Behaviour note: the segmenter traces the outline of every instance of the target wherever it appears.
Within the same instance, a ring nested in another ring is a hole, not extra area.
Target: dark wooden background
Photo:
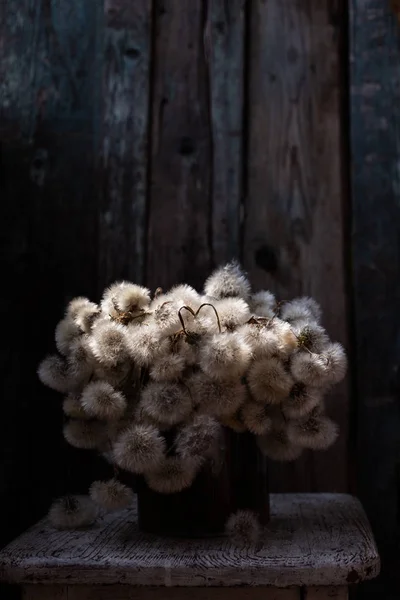
[[[0,0],[0,117],[2,288],[0,293],[2,358],[1,363],[0,473],[1,543],[5,543],[45,512],[52,497],[67,490],[84,488],[102,466],[86,454],[67,449],[61,437],[60,401],[37,382],[36,364],[52,346],[54,327],[67,301],[76,294],[98,299],[103,288],[115,279],[128,278],[154,288],[184,281],[199,287],[213,266],[239,256],[256,288],[271,288],[282,299],[309,293],[322,304],[329,334],[344,343],[351,356],[350,377],[329,399],[329,410],[342,427],[340,441],[329,452],[311,454],[295,464],[271,467],[272,491],[350,491],[360,495],[372,523],[383,558],[383,577],[363,590],[364,597],[398,599],[400,479],[400,418],[399,414],[400,304],[399,268],[400,190],[400,25],[386,0],[30,0]]]

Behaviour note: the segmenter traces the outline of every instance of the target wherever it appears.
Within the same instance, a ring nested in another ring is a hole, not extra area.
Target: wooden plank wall
[[[212,267],[233,257],[241,257],[256,287],[269,287],[284,299],[302,293],[314,295],[322,304],[328,331],[348,346],[344,224],[348,201],[343,183],[343,121],[341,92],[347,81],[342,41],[346,33],[346,6],[343,0],[268,0],[192,0],[188,3],[177,0],[3,0],[0,5],[0,128],[3,213],[1,236],[6,258],[5,275],[7,293],[1,295],[5,335],[9,341],[1,367],[6,418],[1,420],[1,442],[6,459],[2,463],[0,503],[5,502],[7,518],[0,536],[4,542],[44,511],[52,495],[90,480],[80,466],[81,454],[65,448],[60,435],[60,414],[55,399],[36,382],[35,366],[51,345],[54,326],[70,296],[84,293],[96,299],[101,289],[116,278],[130,278],[156,288],[184,280],[199,287]],[[350,397],[345,384],[330,399],[329,408],[342,427],[342,438],[333,450],[272,471],[272,491],[345,491],[348,487],[348,417]],[[95,463],[85,462],[85,470],[101,468]]]
[[[400,287],[399,283],[400,249],[400,3],[392,2],[392,8],[398,11],[398,20],[389,3],[378,0],[351,0],[350,43],[351,55],[350,68],[351,97],[352,199],[353,216],[352,233],[354,303],[356,335],[358,406],[357,412],[359,493],[371,520],[382,556],[383,576],[370,587],[371,597],[392,600],[399,597],[400,583],[399,570],[400,524],[399,519],[400,497],[400,420],[399,403],[400,381],[399,375],[400,353]]]

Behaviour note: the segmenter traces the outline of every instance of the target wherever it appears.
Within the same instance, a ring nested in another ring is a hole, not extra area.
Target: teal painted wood
[[[151,58],[152,0],[106,0],[104,7],[104,35],[102,59],[103,69],[102,114],[102,131],[100,157],[100,171],[102,175],[99,234],[99,291],[117,279],[128,279],[138,282],[143,282],[146,232],[146,206],[148,153],[150,72]]]
[[[0,96],[2,235],[3,280],[8,292],[1,294],[2,334],[5,340],[1,379],[3,403],[0,436],[2,447],[0,501],[4,517],[1,524],[1,542],[14,535],[45,511],[53,495],[71,485],[73,472],[75,485],[79,487],[85,475],[78,467],[82,455],[65,449],[62,439],[59,407],[51,392],[47,392],[37,380],[36,369],[39,362],[52,345],[54,325],[61,316],[65,302],[73,295],[90,293],[94,290],[97,276],[97,221],[95,163],[96,112],[95,107],[100,92],[96,87],[96,27],[98,2],[41,0],[3,0],[1,4],[0,27],[1,50],[0,63]],[[93,465],[89,457],[88,470]]]
[[[400,423],[399,400],[400,330],[399,240],[400,236],[400,34],[399,22],[391,11],[389,2],[353,0],[351,4],[351,71],[351,133],[353,212],[352,252],[357,364],[359,453],[358,458],[358,475],[359,491],[371,521],[383,559],[383,578],[377,589],[372,588],[371,595],[391,599],[397,598],[400,585],[398,568],[400,533],[399,519],[400,487]]]
[[[347,330],[344,249],[344,197],[342,185],[341,125],[341,89],[345,82],[345,74],[342,68],[346,57],[341,55],[341,38],[347,32],[343,3],[317,0],[307,2],[272,0],[254,0],[251,11],[248,116],[249,131],[244,234],[244,263],[256,288],[272,289],[282,301],[298,295],[311,295],[321,303],[324,315],[324,324],[333,338],[347,345]],[[337,443],[328,451],[311,453],[304,459],[285,465],[273,463],[270,469],[272,491],[347,491],[347,441],[349,394],[345,383],[330,396],[327,407],[328,412],[339,424],[341,431]]]

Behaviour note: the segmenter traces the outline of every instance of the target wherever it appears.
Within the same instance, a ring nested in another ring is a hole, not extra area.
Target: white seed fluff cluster
[[[98,304],[80,296],[70,302],[55,331],[55,343],[58,353],[45,358],[37,372],[45,385],[63,394],[64,436],[72,446],[100,451],[115,466],[116,474],[113,480],[94,483],[90,491],[91,501],[104,509],[111,510],[124,507],[132,501],[129,491],[118,480],[118,468],[142,476],[150,488],[161,493],[176,493],[190,486],[207,461],[214,461],[221,448],[222,427],[227,427],[237,432],[247,431],[253,434],[261,451],[272,460],[289,461],[297,459],[305,449],[322,450],[329,447],[338,435],[337,427],[324,412],[323,396],[346,375],[347,361],[345,351],[339,343],[332,342],[321,324],[321,309],[313,298],[303,297],[279,304],[268,290],[252,292],[250,282],[238,263],[232,262],[212,272],[201,293],[185,283],[151,295],[150,290],[127,281],[117,282],[106,289]],[[229,526],[234,535],[254,542],[257,528],[248,513],[239,513]],[[77,522],[75,506],[85,506],[82,500],[54,505],[51,515],[54,522]]]

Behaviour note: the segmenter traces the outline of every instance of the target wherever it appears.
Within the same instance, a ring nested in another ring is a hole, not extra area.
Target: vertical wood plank
[[[144,266],[146,222],[147,162],[149,119],[149,99],[151,54],[152,0],[104,0],[105,29],[103,55],[103,121],[101,162],[102,182],[100,210],[99,245],[99,277],[98,286],[100,292],[113,281],[126,278],[141,283],[144,277]]]
[[[240,225],[242,196],[243,142],[244,78],[245,26],[246,0],[209,0],[205,33],[206,53],[208,60],[209,101],[211,106],[212,148],[212,233],[212,259],[214,266],[238,257],[240,244]]]
[[[371,521],[382,557],[382,577],[370,585],[371,597],[395,598],[400,587],[398,568],[398,552],[400,537],[399,509],[400,503],[400,417],[399,410],[400,318],[398,309],[400,301],[399,271],[400,265],[399,245],[400,233],[400,35],[399,24],[389,2],[352,0],[351,5],[351,138],[352,163],[353,229],[352,235],[354,299],[355,311],[358,400],[358,491]]]
[[[65,302],[75,294],[94,294],[96,281],[96,199],[94,169],[95,107],[98,91],[96,87],[97,3],[75,0],[65,3],[52,0],[4,0],[1,4],[0,33],[1,48],[0,63],[0,117],[3,221],[1,227],[5,266],[3,277],[9,292],[1,296],[1,311],[4,316],[3,334],[7,340],[7,357],[2,363],[1,381],[4,412],[0,427],[1,446],[6,458],[2,460],[0,503],[7,517],[1,528],[1,543],[11,538],[46,510],[53,496],[82,482],[83,473],[79,473],[80,453],[66,451],[61,432],[61,411],[56,398],[37,381],[36,366],[52,345],[55,324],[62,314]],[[67,461],[75,477],[67,477]]]
[[[332,337],[347,345],[344,261],[343,209],[340,121],[340,90],[344,82],[340,64],[340,39],[345,29],[344,6],[340,1],[314,0],[306,2],[271,0],[267,2],[256,0],[252,4],[250,40],[250,54],[248,171],[244,234],[244,263],[256,287],[270,289],[284,300],[299,295],[311,295],[321,303],[324,313],[324,323]],[[327,410],[341,427],[340,440],[327,452],[310,454],[294,464],[271,466],[271,486],[273,491],[342,491],[347,489],[347,425],[349,394],[344,383],[330,398]]]
[[[211,266],[210,232],[211,203],[210,132],[210,120],[206,82],[206,60],[203,41],[205,16],[203,2],[199,0],[184,4],[178,0],[156,0],[155,7],[154,71],[153,76],[151,190],[149,212],[147,275],[147,284],[154,289],[159,286],[167,287],[177,282],[184,281],[196,286],[201,285]]]
[[[236,0],[228,3],[223,0],[194,1],[190,3],[182,3],[177,0],[156,0],[152,117],[152,156],[148,238],[147,283],[152,287],[165,287],[184,280],[200,288],[213,266],[239,254],[239,211],[241,190],[244,25],[244,0]]]

